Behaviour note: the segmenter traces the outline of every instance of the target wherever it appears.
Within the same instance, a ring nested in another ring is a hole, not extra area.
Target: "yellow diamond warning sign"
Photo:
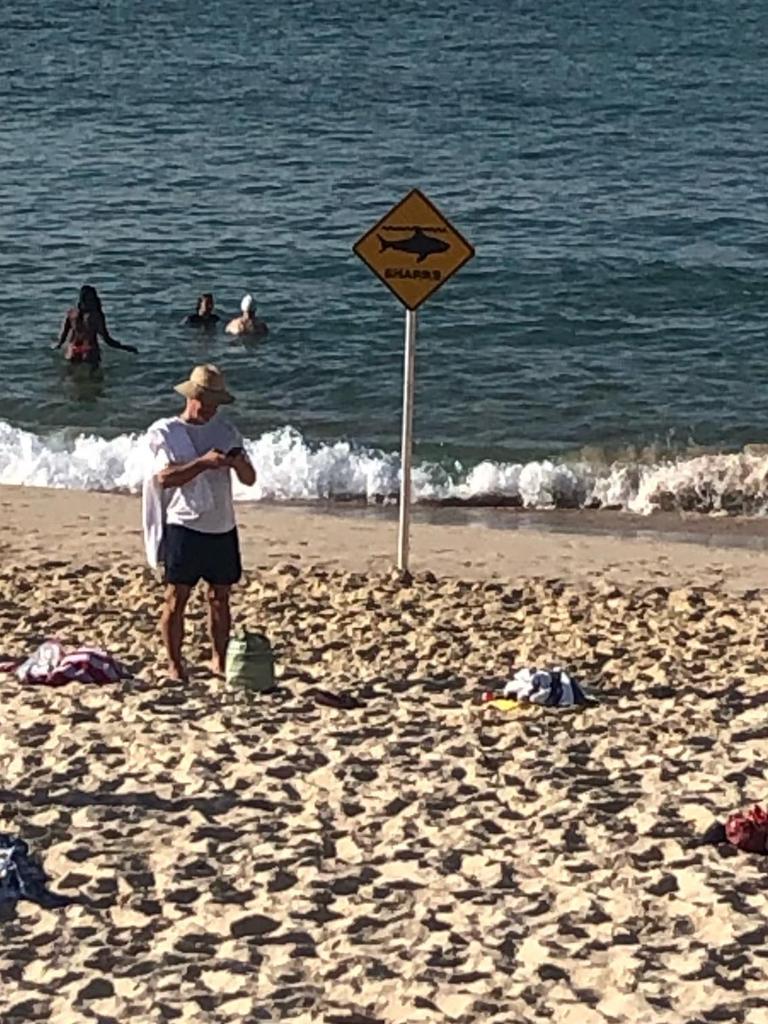
[[[419,189],[413,189],[353,246],[355,252],[408,309],[414,310],[474,256],[474,249]]]

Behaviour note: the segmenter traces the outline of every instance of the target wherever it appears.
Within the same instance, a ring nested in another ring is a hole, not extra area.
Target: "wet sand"
[[[239,622],[266,630],[278,652],[279,694],[248,702],[199,671],[187,687],[164,683],[156,629],[161,590],[141,564],[134,498],[2,488],[5,547],[0,553],[0,626],[4,653],[26,653],[48,634],[70,643],[97,642],[130,664],[136,677],[114,686],[25,689],[3,676],[0,734],[0,830],[19,832],[42,857],[54,889],[77,901],[55,912],[24,902],[3,926],[1,1020],[238,1022],[291,1020],[343,1024],[554,1020],[580,1024],[631,1022],[768,1021],[765,979],[768,902],[763,858],[688,844],[718,816],[766,796],[763,768],[768,676],[764,553],[653,539],[419,523],[414,531],[415,579],[403,580],[387,569],[394,540],[390,523],[364,516],[326,516],[300,510],[248,509],[241,514],[249,574],[235,598]],[[544,661],[566,665],[601,692],[601,706],[580,712],[535,711],[508,715],[474,704],[475,695],[516,666]],[[190,610],[188,654],[197,665],[205,658],[204,606],[197,596]],[[316,704],[316,688],[356,695],[363,707],[345,712]]]
[[[668,515],[645,517],[609,512],[567,512],[533,513],[516,510],[420,508],[415,512],[412,539],[412,569],[472,579],[545,577],[585,583],[594,578],[620,583],[711,584],[737,591],[763,586],[768,579],[768,521]],[[51,558],[63,558],[77,564],[109,565],[121,560],[143,561],[139,498],[127,495],[0,486],[0,519],[5,527],[0,543],[0,565],[15,560],[38,565]],[[268,568],[281,561],[354,571],[386,572],[393,564],[396,545],[396,510],[338,506],[242,505],[237,506],[245,564],[253,570]]]

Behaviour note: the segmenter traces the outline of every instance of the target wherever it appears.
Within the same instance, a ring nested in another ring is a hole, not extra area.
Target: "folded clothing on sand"
[[[732,813],[725,822],[725,834],[728,841],[734,846],[745,851],[764,853],[768,852],[768,812],[758,805],[746,810]]]
[[[57,641],[45,641],[29,658],[0,662],[0,671],[14,672],[20,682],[59,685],[75,681],[100,684],[114,682],[132,675],[127,667],[102,650],[94,647],[82,647],[68,651]]]
[[[503,696],[523,702],[554,707],[565,707],[587,704],[590,698],[579,683],[562,670],[558,669],[544,670],[526,668],[518,671],[504,686]]]
[[[745,852],[768,854],[768,812],[758,804],[745,810],[731,813],[725,822],[714,822],[701,837],[692,841],[691,846],[716,845],[727,843]]]
[[[47,908],[62,906],[70,902],[65,898],[47,890],[47,881],[43,868],[30,857],[27,844],[22,839],[4,834],[0,834],[0,904],[4,902],[14,902],[25,897]]]

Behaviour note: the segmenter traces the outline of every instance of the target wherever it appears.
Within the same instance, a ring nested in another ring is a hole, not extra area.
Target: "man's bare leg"
[[[161,630],[168,658],[168,674],[171,679],[181,681],[186,681],[187,677],[184,667],[181,654],[184,631],[184,619],[185,609],[192,589],[189,585],[175,584],[168,584],[165,593],[165,601],[161,618]]]
[[[208,592],[209,608],[208,623],[212,649],[212,658],[210,666],[214,674],[224,676],[226,667],[226,656],[231,626],[230,597],[231,587],[227,585],[223,586],[211,585]]]

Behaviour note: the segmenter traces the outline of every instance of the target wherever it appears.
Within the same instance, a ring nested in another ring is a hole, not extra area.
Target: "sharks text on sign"
[[[399,267],[397,268],[387,267],[384,272],[386,279],[406,278],[439,281],[441,280],[441,272],[437,270],[423,270]]]

